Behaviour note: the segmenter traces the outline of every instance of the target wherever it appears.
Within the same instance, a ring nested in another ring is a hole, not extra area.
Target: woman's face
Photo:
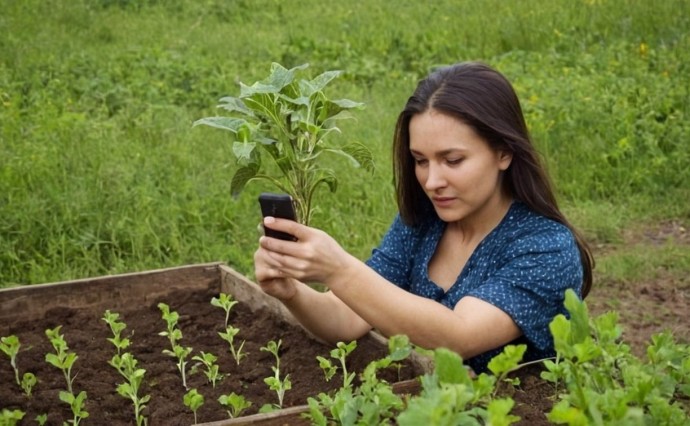
[[[473,128],[452,117],[431,109],[412,117],[409,125],[410,151],[415,161],[415,170],[416,178],[431,201],[439,217],[446,222],[454,222],[477,217],[482,218],[484,213],[491,212],[507,197],[501,189],[501,172],[507,169],[512,159],[512,155],[505,151],[497,151],[492,149],[487,142],[476,133]]]

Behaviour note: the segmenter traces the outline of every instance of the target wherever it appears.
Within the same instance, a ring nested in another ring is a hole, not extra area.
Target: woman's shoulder
[[[522,202],[515,202],[507,214],[504,223],[501,229],[502,240],[515,244],[520,242],[531,245],[537,244],[541,247],[560,245],[564,245],[571,246],[575,244],[575,239],[571,230],[564,224],[535,212]]]

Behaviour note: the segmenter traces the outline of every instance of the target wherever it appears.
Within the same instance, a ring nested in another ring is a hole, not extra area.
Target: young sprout
[[[38,380],[34,374],[30,372],[25,372],[22,377],[21,386],[26,396],[30,397],[32,393],[33,388],[37,383]]]
[[[162,302],[158,304],[158,307],[161,311],[163,320],[165,320],[167,327],[166,331],[160,332],[159,335],[163,336],[168,337],[172,348],[173,347],[177,346],[177,341],[181,340],[182,336],[181,330],[177,327],[177,323],[179,319],[179,314],[175,311],[171,311],[168,305]]]
[[[231,295],[224,293],[220,293],[218,298],[214,297],[211,300],[211,304],[216,307],[222,308],[225,312],[225,320],[224,324],[226,329],[228,328],[229,315],[231,310],[238,302],[233,299]]]
[[[198,424],[197,417],[197,411],[204,403],[204,398],[202,394],[198,393],[196,389],[192,389],[186,393],[183,397],[183,404],[187,407],[193,412],[194,416],[194,424]]]
[[[182,378],[183,385],[187,390],[186,377],[186,359],[192,351],[192,347],[184,347],[178,344],[178,341],[182,339],[182,331],[176,326],[179,319],[179,314],[175,311],[171,311],[168,305],[162,302],[157,305],[162,313],[162,317],[165,321],[167,326],[166,331],[160,332],[159,335],[168,337],[172,350],[163,350],[162,352],[167,355],[177,358],[177,366]]]
[[[197,355],[192,358],[193,360],[198,361],[205,367],[204,373],[210,383],[212,383],[214,389],[216,385],[216,382],[222,380],[224,376],[223,374],[219,373],[219,367],[216,363],[217,357],[211,353],[206,353],[202,351],[200,355]]]
[[[229,417],[232,418],[238,417],[245,409],[249,408],[252,404],[250,401],[246,400],[244,396],[232,392],[231,394],[227,395],[222,395],[218,398],[218,402],[226,408]]]
[[[59,396],[60,400],[70,405],[73,414],[73,418],[71,421],[74,426],[78,425],[82,419],[86,418],[90,415],[85,409],[85,401],[87,398],[87,394],[85,391],[81,391],[77,396],[74,395],[70,392],[64,391],[60,391]]]
[[[264,382],[268,385],[270,389],[276,392],[278,397],[278,408],[282,408],[283,404],[284,395],[286,391],[291,389],[291,382],[289,378],[289,374],[286,375],[282,381],[280,378],[280,360],[279,351],[282,341],[283,340],[278,340],[278,342],[272,341],[268,342],[267,346],[259,348],[262,351],[270,352],[276,358],[276,365],[271,367],[274,373],[274,376],[265,378]]]
[[[19,376],[19,371],[16,364],[16,358],[19,352],[21,345],[19,340],[16,335],[11,335],[9,336],[0,338],[0,350],[6,354],[10,359],[10,363],[14,371],[16,381],[17,385],[21,386],[21,382]]]
[[[134,413],[137,426],[142,426],[147,424],[147,418],[143,415],[143,411],[146,407],[146,403],[150,400],[150,395],[138,396],[140,391],[146,370],[137,367],[138,362],[131,353],[125,353],[120,356],[116,354],[114,358],[119,357],[120,361],[120,365],[118,371],[124,376],[127,381],[118,385],[117,390],[118,394],[131,400],[134,406]]]
[[[230,347],[230,350],[238,366],[240,363],[241,359],[245,357],[247,354],[242,352],[245,343],[244,339],[237,349],[234,344],[234,339],[240,330],[230,325],[226,329],[226,333],[220,332],[218,333],[220,337],[228,343]]]
[[[46,354],[45,361],[58,368],[62,371],[66,381],[68,392],[73,395],[72,384],[74,379],[71,376],[71,371],[74,364],[78,357],[74,352],[69,352],[69,349],[63,335],[60,334],[61,326],[58,326],[53,329],[47,329],[45,333],[56,352],[55,354],[51,353]]]
[[[126,327],[126,323],[118,321],[119,314],[106,310],[103,319],[110,327],[113,337],[106,339],[115,345],[117,352],[108,363],[112,366],[125,378],[126,382],[119,384],[116,389],[119,395],[123,397],[131,400],[134,406],[134,413],[137,426],[142,426],[147,424],[147,419],[143,414],[146,404],[150,399],[150,395],[138,396],[140,391],[146,370],[137,367],[138,361],[130,352],[121,352],[128,347],[130,343],[129,339],[120,337],[122,332]]]
[[[349,387],[355,377],[355,373],[348,373],[346,365],[346,357],[355,349],[357,345],[356,341],[353,341],[348,344],[341,342],[337,342],[337,347],[330,352],[331,357],[340,361],[341,366],[343,373],[343,387]],[[321,356],[316,356],[320,367],[324,372],[326,381],[330,381],[337,371],[338,367],[332,364],[332,362],[326,358]]]
[[[0,424],[5,425],[11,426],[16,425],[23,419],[26,413],[20,410],[14,409],[16,410],[11,410],[4,408],[0,412]]]
[[[122,350],[126,349],[130,345],[130,341],[126,338],[122,338],[121,333],[126,327],[126,323],[118,321],[119,315],[118,313],[113,313],[109,310],[106,310],[104,316],[102,320],[106,322],[109,326],[114,337],[106,339],[109,341],[115,346],[117,350],[117,354],[120,355]]]
[[[16,359],[20,349],[21,344],[17,336],[13,335],[9,336],[0,338],[0,350],[6,354],[10,359],[10,363],[14,371],[16,383],[23,389],[26,396],[30,397],[32,392],[33,387],[37,384],[37,378],[33,373],[27,372],[23,374],[20,381],[20,373],[16,363]]]
[[[46,424],[48,419],[47,413],[46,415],[45,413],[36,416],[35,420],[39,426],[42,426]]]

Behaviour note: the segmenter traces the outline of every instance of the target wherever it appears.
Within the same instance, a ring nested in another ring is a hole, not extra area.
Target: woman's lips
[[[448,207],[453,204],[453,203],[456,199],[452,197],[432,197],[432,201],[435,206],[442,208]]]

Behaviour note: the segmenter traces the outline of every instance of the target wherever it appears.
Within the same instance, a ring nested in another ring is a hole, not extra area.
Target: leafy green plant
[[[314,424],[325,426],[333,423],[349,425],[358,424],[384,424],[391,421],[404,406],[404,402],[402,398],[394,393],[392,387],[389,383],[378,378],[377,372],[407,358],[412,350],[407,336],[393,336],[389,341],[389,356],[370,362],[360,376],[361,384],[354,391],[350,383],[342,387],[332,396],[322,392],[316,397],[308,398],[309,411],[303,415]],[[347,350],[344,344],[342,352],[334,351],[339,355],[343,355]]]
[[[74,378],[71,377],[71,371],[78,357],[76,353],[70,351],[64,337],[60,332],[62,326],[58,326],[53,329],[47,329],[45,333],[54,349],[56,353],[50,353],[46,354],[45,358],[47,362],[61,370],[66,381],[68,392],[73,395],[73,391],[72,386]]]
[[[654,424],[677,425],[688,424],[690,418],[680,403],[690,397],[690,345],[676,343],[668,332],[655,335],[647,349],[647,361],[643,362],[632,354],[629,346],[620,340],[622,332],[616,312],[609,312],[591,319],[586,305],[573,291],[567,290],[564,304],[571,318],[561,315],[554,318],[550,325],[557,354],[556,361],[547,360],[544,364],[547,370],[541,374],[542,378],[555,384],[560,399],[547,416],[553,423],[574,425],[587,424]]]
[[[4,426],[4,425],[11,426],[17,425],[24,417],[26,413],[22,411],[17,409],[11,410],[3,408],[0,414],[0,424]]]
[[[59,399],[69,405],[73,414],[73,418],[70,422],[74,425],[78,425],[82,419],[87,418],[89,415],[85,408],[85,402],[87,398],[87,393],[82,391],[75,395],[73,388],[73,384],[72,369],[78,357],[75,352],[70,352],[64,337],[60,332],[62,326],[58,326],[44,331],[56,353],[50,353],[46,354],[45,358],[47,362],[61,370],[66,381],[67,389],[59,392]]]
[[[244,358],[247,354],[243,350],[245,342],[244,339],[241,343],[237,348],[234,343],[235,336],[239,333],[240,329],[232,326],[233,325],[228,325],[225,332],[218,332],[219,336],[229,344],[229,349],[238,366],[240,363],[242,358]]]
[[[217,382],[223,379],[224,375],[219,372],[219,366],[220,365],[216,364],[217,358],[214,354],[210,353],[206,353],[202,351],[200,354],[193,357],[192,360],[198,361],[205,368],[203,371],[208,380],[212,385],[214,389]],[[192,371],[195,371],[196,367],[195,365]]]
[[[229,418],[234,418],[240,416],[243,411],[248,408],[251,407],[252,403],[246,399],[243,395],[239,395],[234,392],[228,395],[222,395],[218,398],[218,402],[225,407],[226,407]]]
[[[0,338],[0,350],[10,358],[10,363],[14,371],[16,383],[23,389],[26,396],[31,396],[32,390],[37,383],[37,378],[32,372],[26,372],[20,377],[20,373],[16,363],[16,359],[18,355],[21,345],[19,338],[15,335],[12,335]]]
[[[295,80],[296,73],[307,68],[307,63],[289,70],[277,63],[273,63],[269,77],[250,86],[240,83],[240,96],[221,98],[219,107],[224,109],[231,115],[202,118],[196,121],[194,125],[205,125],[228,131],[233,135],[233,151],[239,167],[235,172],[231,184],[232,195],[238,195],[249,181],[257,179],[267,180],[294,198],[299,221],[309,225],[313,209],[312,203],[315,191],[323,183],[333,192],[337,189],[336,172],[320,165],[322,154],[329,153],[344,156],[356,167],[362,166],[369,171],[373,169],[372,153],[361,143],[333,144],[328,136],[340,131],[336,124],[338,120],[352,117],[350,110],[362,108],[363,104],[345,99],[333,100],[328,98],[324,91],[327,85],[340,75],[341,71],[327,71],[312,79]],[[267,173],[263,157],[266,153],[280,169],[281,177],[276,177]]]
[[[198,409],[204,404],[204,399],[203,395],[198,392],[194,387],[186,393],[183,397],[183,404],[187,407],[193,412],[194,416],[194,424],[198,424],[197,413]]]
[[[139,392],[142,386],[146,370],[137,367],[138,361],[131,353],[127,352],[120,356],[116,354],[115,357],[120,357],[120,362],[118,370],[126,380],[126,382],[120,383],[117,387],[117,391],[119,395],[132,401],[134,408],[134,415],[137,426],[147,425],[147,417],[142,413],[150,399],[150,395],[139,396]]]
[[[163,353],[172,357],[176,358],[178,371],[180,372],[184,388],[187,389],[186,372],[187,358],[191,353],[193,349],[190,347],[185,347],[177,343],[182,339],[182,331],[176,326],[179,319],[179,314],[175,311],[171,311],[168,305],[162,302],[157,305],[162,313],[162,317],[166,324],[166,330],[158,334],[162,336],[168,337],[171,346],[171,350],[167,349],[163,350]]]
[[[87,393],[84,391],[79,392],[76,396],[72,393],[67,391],[60,391],[59,396],[60,400],[68,404],[70,407],[73,414],[73,418],[70,422],[75,426],[79,424],[81,420],[88,417],[89,415],[85,408],[85,402],[87,398]]]
[[[357,345],[357,341],[351,341],[348,345],[343,342],[338,342],[335,349],[331,350],[330,355],[333,358],[339,361],[342,370],[343,378],[343,387],[349,387],[356,376],[354,372],[348,373],[346,362],[347,356],[353,352]],[[327,381],[329,381],[337,371],[337,367],[333,365],[329,359],[321,356],[317,356],[317,360],[319,361],[319,365],[324,372]]]
[[[271,367],[274,373],[274,376],[265,378],[264,382],[268,385],[270,389],[276,392],[278,399],[277,408],[282,408],[284,396],[286,391],[291,389],[292,385],[288,373],[282,380],[280,373],[280,357],[279,350],[283,340],[278,340],[278,342],[274,341],[269,341],[266,346],[260,348],[261,351],[265,351],[271,353],[274,357],[276,362],[274,366]]]
[[[232,295],[224,293],[220,293],[218,297],[213,297],[211,300],[211,304],[216,307],[223,309],[225,313],[225,319],[224,326],[227,330],[229,322],[229,316],[232,309],[238,302],[233,299]]]
[[[110,327],[113,337],[107,339],[116,347],[116,352],[109,362],[125,379],[126,381],[117,385],[116,389],[119,395],[130,400],[134,407],[134,415],[137,426],[142,426],[147,425],[148,421],[143,412],[147,404],[150,399],[150,395],[139,396],[139,392],[142,386],[146,370],[137,367],[138,361],[130,352],[121,352],[128,347],[131,342],[126,338],[122,338],[121,333],[126,328],[126,324],[119,320],[119,314],[106,309],[103,319]]]
[[[494,387],[498,379],[494,376],[484,373],[472,378],[458,354],[445,348],[439,348],[434,351],[434,372],[421,377],[422,389],[420,394],[411,398],[407,406],[397,418],[398,425],[405,426],[424,424],[477,424],[508,425],[518,421],[519,417],[510,414],[515,402],[510,398],[493,398]],[[510,368],[501,368],[500,371],[506,371]]]
[[[35,420],[39,426],[42,426],[46,424],[48,419],[48,418],[47,414],[41,414],[36,416]]]
[[[122,321],[118,321],[119,317],[119,313],[111,312],[110,310],[106,310],[102,319],[104,321],[107,323],[111,330],[113,337],[106,339],[110,341],[116,348],[118,356],[125,349],[130,346],[130,342],[128,338],[122,338],[122,331],[126,328],[126,324]]]

